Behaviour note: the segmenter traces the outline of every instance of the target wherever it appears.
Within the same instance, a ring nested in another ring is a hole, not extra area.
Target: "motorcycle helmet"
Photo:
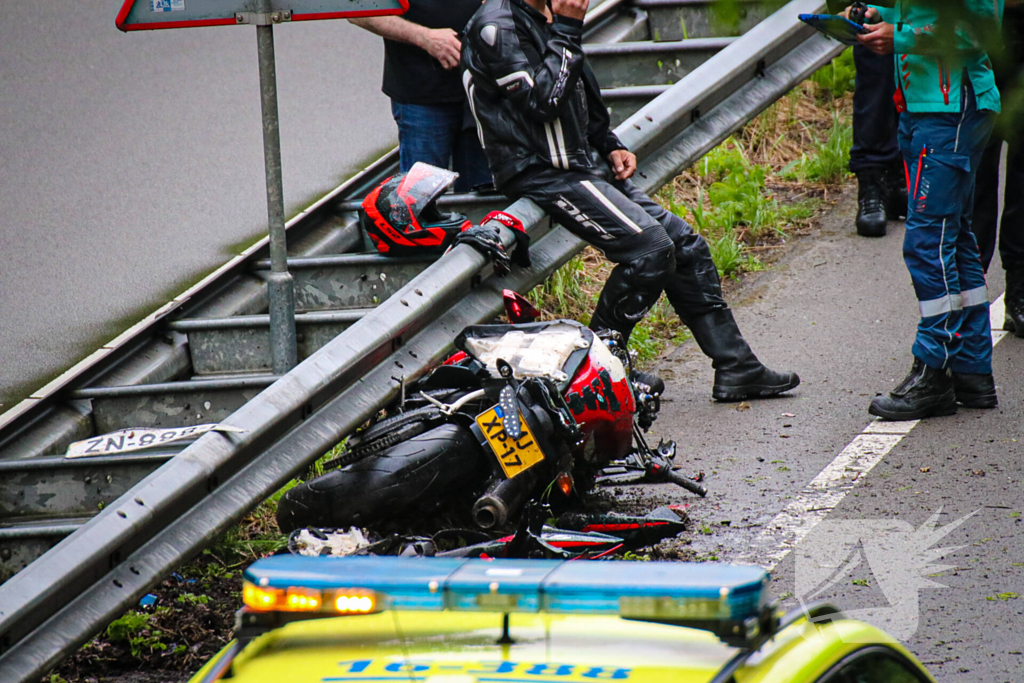
[[[364,230],[380,253],[391,256],[411,256],[444,252],[460,232],[470,226],[469,218],[459,213],[441,213],[436,206],[437,198],[451,186],[458,174],[418,161],[408,172],[394,175],[375,188],[362,202],[360,218]]]

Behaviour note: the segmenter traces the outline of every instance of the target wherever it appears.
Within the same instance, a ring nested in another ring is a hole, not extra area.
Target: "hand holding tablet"
[[[824,34],[846,45],[856,45],[858,36],[869,32],[862,25],[854,22],[840,15],[818,14],[800,14],[798,18]]]

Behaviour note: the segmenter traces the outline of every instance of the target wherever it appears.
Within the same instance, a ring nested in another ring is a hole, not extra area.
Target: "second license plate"
[[[506,432],[503,426],[500,406],[495,406],[476,417],[476,422],[490,445],[506,476],[511,479],[544,459],[544,455],[520,412],[520,422],[522,429],[522,436],[517,440],[513,440]]]

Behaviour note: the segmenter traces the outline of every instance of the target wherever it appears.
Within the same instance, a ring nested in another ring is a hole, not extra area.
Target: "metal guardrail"
[[[499,309],[502,286],[525,288],[539,282],[584,246],[560,228],[543,235],[546,221],[535,205],[521,200],[508,209],[523,218],[536,237],[533,268],[516,270],[504,281],[491,276],[482,256],[466,246],[453,250],[223,422],[246,431],[238,433],[208,433],[149,476],[38,561],[0,587],[0,670],[14,681],[39,677],[122,610],[132,605],[151,585],[224,531],[391,399],[399,389],[394,377],[419,378],[449,350],[454,335],[465,325],[487,319]],[[654,190],[842,50],[842,46],[820,37],[797,22],[796,14],[820,9],[820,0],[794,0],[692,72],[622,124],[616,131],[642,158],[636,181],[646,191]]]

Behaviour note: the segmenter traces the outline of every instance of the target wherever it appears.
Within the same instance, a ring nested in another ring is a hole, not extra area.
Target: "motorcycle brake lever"
[[[604,467],[600,469],[595,479],[595,484],[606,486],[618,484],[628,484],[642,481],[647,475],[647,468],[644,462],[634,450],[623,459],[611,461]]]

